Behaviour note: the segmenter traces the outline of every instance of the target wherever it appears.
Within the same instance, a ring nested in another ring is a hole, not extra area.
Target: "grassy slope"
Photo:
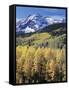
[[[21,38],[23,37],[17,37],[16,41],[17,39],[17,44],[19,40],[20,42],[18,43],[27,44],[30,42],[32,44],[38,44],[42,43],[47,40],[53,37],[48,33],[38,33],[31,35],[32,36]]]

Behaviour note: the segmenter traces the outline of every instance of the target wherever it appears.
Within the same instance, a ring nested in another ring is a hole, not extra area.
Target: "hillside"
[[[65,33],[66,33],[66,23],[56,23],[58,24],[53,24],[46,27],[38,31],[41,32],[46,32],[50,33],[54,35],[54,34],[57,35],[61,35]]]
[[[17,36],[16,39],[16,45],[24,45],[22,46],[27,45],[31,46],[32,45],[38,47],[38,46],[42,47],[42,46],[46,47],[57,48],[62,48],[66,46],[66,27],[65,26],[61,24],[62,25],[58,24],[60,25],[57,24],[56,26],[58,27],[54,27],[54,25],[50,25],[50,27],[47,27],[49,28],[45,30],[47,31],[33,33],[28,34],[24,35]]]

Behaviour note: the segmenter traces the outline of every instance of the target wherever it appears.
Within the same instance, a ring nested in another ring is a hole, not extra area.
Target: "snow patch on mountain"
[[[27,26],[25,30],[25,33],[35,32],[35,30],[31,28],[30,28]]]

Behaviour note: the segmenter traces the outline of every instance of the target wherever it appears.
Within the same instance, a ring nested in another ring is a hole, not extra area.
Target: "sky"
[[[16,6],[16,19],[26,18],[28,15],[36,14],[40,13],[39,14],[46,17],[53,17],[57,18],[55,17],[65,18],[66,14],[66,9],[62,9],[50,8],[44,8],[30,7],[21,7],[23,6],[19,7],[21,6]]]

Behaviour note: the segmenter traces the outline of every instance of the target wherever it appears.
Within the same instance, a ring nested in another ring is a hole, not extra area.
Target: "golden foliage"
[[[23,78],[24,75],[24,80],[21,81],[25,81],[22,83],[26,83],[27,80],[30,80],[31,82],[31,83],[36,81],[37,83],[37,81],[40,82],[57,81],[65,81],[66,79],[66,70],[65,51],[63,49],[59,49],[45,48],[44,47],[40,48],[41,47],[36,48],[32,46],[17,46],[16,49],[16,74],[17,72],[16,79],[16,80],[18,84],[20,80],[19,79],[20,74]]]

